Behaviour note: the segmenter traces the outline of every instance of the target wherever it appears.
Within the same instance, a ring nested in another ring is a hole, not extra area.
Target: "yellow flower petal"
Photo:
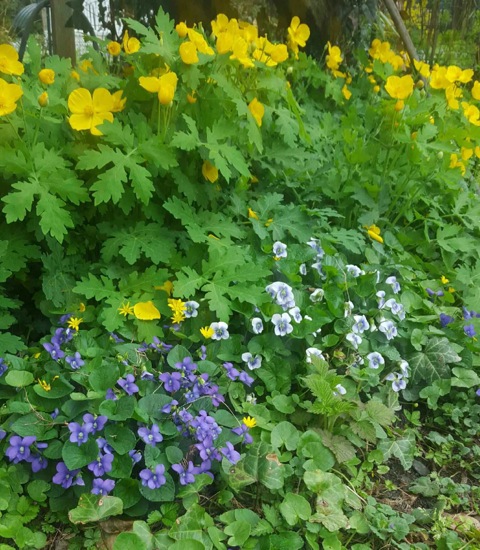
[[[250,111],[258,126],[260,127],[262,126],[262,122],[265,111],[263,104],[259,102],[257,98],[255,98],[249,103],[248,107]]]
[[[198,57],[196,45],[192,42],[183,42],[179,48],[179,53],[181,58],[184,63],[188,65],[198,63],[199,59]]]
[[[214,329],[209,326],[207,326],[200,329],[201,334],[205,337],[203,338],[209,339],[213,336],[214,332]]]
[[[113,56],[117,56],[120,55],[121,51],[121,46],[118,42],[114,41],[112,41],[107,44],[107,50],[109,54]]]
[[[242,418],[243,423],[249,428],[252,428],[256,426],[257,424],[255,418],[249,416]]]
[[[161,317],[159,310],[155,306],[151,300],[146,302],[140,302],[134,305],[133,309],[135,317],[140,320],[151,320],[160,319]]]
[[[218,169],[207,160],[203,162],[202,169],[202,173],[203,177],[212,183],[214,183],[218,180],[219,172],[218,174]]]
[[[24,71],[24,67],[22,63],[18,61],[18,54],[14,47],[8,44],[0,44],[0,73],[11,75],[21,75]]]
[[[158,93],[161,83],[160,84],[160,79],[156,77],[141,77],[140,76],[139,81],[140,86],[149,92],[154,93]]]

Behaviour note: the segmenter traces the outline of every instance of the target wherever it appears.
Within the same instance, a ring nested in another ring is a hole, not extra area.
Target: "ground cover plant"
[[[44,548],[61,541],[70,547],[207,548],[474,548],[478,541],[479,371],[477,332],[480,307],[478,240],[478,160],[480,156],[480,86],[471,69],[414,62],[376,38],[347,65],[339,48],[329,43],[321,64],[300,52],[309,38],[309,27],[294,17],[285,44],[271,44],[253,25],[219,16],[212,23],[213,34],[172,21],[160,10],[153,30],[131,20],[123,42],[100,43],[100,51],[91,50],[75,67],[55,56],[42,59],[33,41],[22,64],[12,46],[0,45],[0,152],[2,212],[0,250],[0,486],[0,535],[3,547]]]

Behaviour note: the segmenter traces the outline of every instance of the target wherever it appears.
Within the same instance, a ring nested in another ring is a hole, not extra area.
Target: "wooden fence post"
[[[73,10],[67,5],[66,0],[51,0],[53,49],[54,53],[62,57],[68,57],[72,60],[72,64],[75,64],[76,59],[75,38],[74,28],[65,26],[67,21],[72,17]]]

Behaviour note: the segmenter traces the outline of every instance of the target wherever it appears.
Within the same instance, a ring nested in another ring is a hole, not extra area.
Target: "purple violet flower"
[[[4,359],[2,358],[0,358],[0,376],[1,376],[7,371],[8,367],[4,361]]]
[[[179,474],[179,481],[181,485],[186,485],[194,482],[195,480],[194,474],[195,468],[192,462],[193,461],[189,461],[186,469],[180,464],[172,464],[172,470]]]
[[[114,390],[110,388],[108,388],[106,392],[105,399],[106,400],[117,400],[118,398],[114,392]]]
[[[476,335],[476,332],[473,324],[469,324],[469,325],[464,326],[464,333],[468,336],[472,338]]]
[[[115,481],[110,479],[104,480],[100,478],[93,479],[93,484],[91,492],[92,494],[96,494],[104,496],[110,493],[114,489],[115,485]]]
[[[158,425],[153,424],[150,430],[148,427],[142,427],[138,429],[138,434],[147,445],[156,446],[156,443],[163,441],[163,437],[160,431]]]
[[[232,464],[236,464],[241,458],[241,455],[235,450],[233,445],[232,443],[227,441],[226,443],[226,447],[221,448],[220,451]]]
[[[79,446],[86,442],[88,439],[89,432],[86,425],[81,425],[76,422],[71,422],[67,424],[70,431],[70,441],[79,445]]]
[[[135,383],[135,377],[131,374],[127,374],[125,378],[121,378],[117,380],[117,384],[130,396],[139,391],[138,387]]]
[[[112,464],[115,457],[111,454],[99,454],[96,460],[88,464],[88,468],[96,477],[100,477],[112,470]]]
[[[82,358],[79,352],[77,352],[79,351],[75,352],[74,356],[68,356],[64,359],[70,366],[72,370],[76,370],[83,366],[85,363],[82,359]]]
[[[253,384],[254,380],[253,378],[248,375],[245,371],[241,371],[238,378],[241,382],[250,387]]]
[[[10,447],[7,448],[5,454],[10,460],[12,462],[16,464],[22,461],[27,461],[31,454],[30,446],[36,441],[36,436],[28,436],[23,438],[16,435],[11,437],[9,441]]]
[[[48,464],[48,463],[47,459],[38,453],[34,454],[36,455],[31,455],[27,461],[31,463],[32,471],[32,472],[36,473],[42,470],[47,468]]]
[[[108,417],[103,415],[99,416],[95,416],[89,413],[88,413],[83,416],[84,428],[93,435],[97,432],[102,430],[107,422]]]
[[[52,480],[55,484],[60,485],[65,489],[67,489],[73,485],[78,485],[83,486],[84,482],[82,478],[78,475],[80,471],[79,469],[71,471],[68,469],[64,462],[59,462],[56,466],[57,473],[53,476]]]
[[[6,431],[2,429],[0,429],[0,441],[4,439],[6,436]]]
[[[454,317],[448,315],[444,313],[441,313],[440,316],[440,323],[442,328],[444,328],[449,324],[453,322],[454,322]]]
[[[140,451],[132,450],[130,450],[129,453],[128,453],[132,460],[134,464],[138,463],[142,458],[142,455]]]
[[[173,373],[163,373],[159,376],[159,380],[163,382],[165,391],[169,393],[173,393],[179,390],[181,386],[182,375],[178,371]]]
[[[246,444],[250,444],[254,441],[253,440],[252,436],[248,433],[249,428],[243,421],[241,425],[237,427],[232,429],[231,431],[237,435],[242,436],[243,436],[243,442]]]
[[[165,468],[163,464],[158,464],[153,471],[149,469],[145,469],[141,470],[140,474],[140,478],[143,486],[147,487],[152,490],[157,489],[166,484],[165,472]]]
[[[50,343],[44,343],[43,346],[45,349],[50,355],[53,360],[57,360],[64,357],[66,354],[62,351],[58,345]]]
[[[114,449],[107,443],[106,439],[99,437],[96,441],[98,448],[105,453],[113,455],[114,453]]]
[[[166,413],[167,414],[171,412],[172,408],[176,408],[178,405],[179,404],[177,400],[173,400],[163,406],[161,410],[162,413]]]

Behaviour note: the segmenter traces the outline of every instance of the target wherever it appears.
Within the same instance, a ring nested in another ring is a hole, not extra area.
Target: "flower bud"
[[[51,69],[42,69],[38,74],[39,79],[43,84],[50,85],[54,83],[55,76],[55,72]]]
[[[49,100],[47,92],[43,92],[38,98],[38,103],[41,108],[46,107],[48,104],[48,100]]]
[[[293,66],[289,66],[287,69],[287,74],[291,75],[293,72],[294,71]]]
[[[443,159],[444,154],[443,151],[439,151],[437,154],[437,158],[440,160]]]

